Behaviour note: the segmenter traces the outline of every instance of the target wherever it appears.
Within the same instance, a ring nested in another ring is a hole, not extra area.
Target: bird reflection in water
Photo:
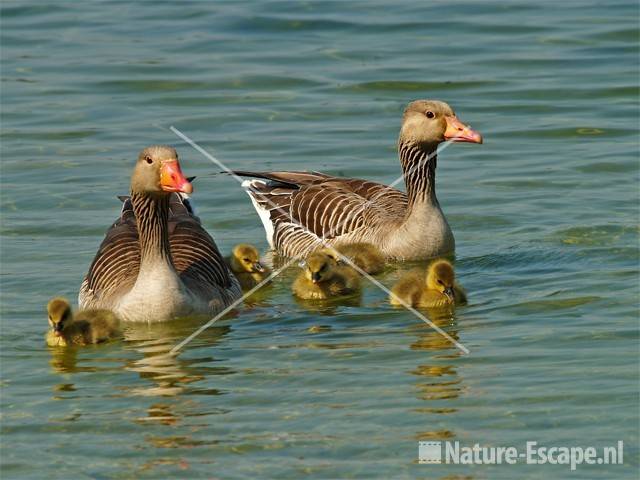
[[[193,358],[170,353],[173,347],[202,325],[202,320],[181,319],[180,321],[151,324],[127,324],[124,331],[126,349],[139,353],[142,357],[126,362],[125,369],[139,373],[141,378],[150,381],[150,385],[128,388],[128,394],[142,396],[172,396],[194,392],[218,395],[222,393],[216,389],[203,390],[188,385],[202,381],[213,375],[223,375],[233,373],[229,368],[221,366],[206,366],[217,360],[210,356]],[[192,348],[198,345],[215,346],[231,330],[230,326],[213,325],[205,330],[185,348]],[[207,352],[214,351],[208,348]]]
[[[182,320],[157,324],[128,324],[124,332],[126,349],[136,353],[138,358],[127,362],[125,370],[138,373],[145,386],[126,387],[125,394],[146,397],[151,400],[144,413],[133,419],[134,423],[148,429],[145,440],[149,446],[158,452],[154,459],[141,465],[137,471],[138,475],[154,475],[157,479],[178,468],[187,478],[192,465],[178,453],[170,453],[168,449],[180,450],[215,445],[219,442],[216,438],[210,439],[208,434],[209,424],[192,420],[215,415],[224,415],[228,410],[212,408],[210,401],[202,402],[203,397],[223,395],[222,390],[209,386],[216,383],[216,376],[235,374],[231,368],[219,366],[220,360],[211,356],[216,347],[232,329],[227,325],[213,325],[205,330],[182,350],[175,354],[170,353],[171,349],[203,324],[202,320]],[[190,350],[186,356],[184,350]]]
[[[184,319],[179,321],[150,324],[140,324],[128,323],[123,327],[124,341],[101,345],[81,347],[49,348],[51,355],[50,364],[54,372],[61,374],[71,374],[83,372],[121,372],[123,363],[125,371],[139,372],[141,380],[149,381],[150,385],[131,385],[129,377],[122,384],[113,386],[116,392],[124,392],[124,396],[158,396],[169,397],[187,393],[195,393],[209,395],[218,395],[222,393],[218,389],[190,386],[202,381],[210,380],[213,376],[235,373],[225,366],[211,366],[213,362],[219,362],[210,355],[186,358],[169,353],[173,347],[202,325],[203,319],[194,320]],[[231,330],[230,326],[214,325],[201,333],[187,348],[192,348],[198,345],[214,346]],[[57,395],[73,386],[70,382],[53,386]],[[116,357],[105,355],[105,350],[111,351],[118,348],[125,355]],[[136,354],[136,359],[126,358],[131,351]],[[152,406],[150,417],[155,414]]]
[[[411,345],[412,350],[430,351],[430,363],[418,365],[411,373],[418,377],[416,384],[419,399],[425,402],[425,406],[415,410],[426,415],[424,424],[429,424],[435,427],[446,426],[447,420],[442,416],[455,414],[457,410],[453,405],[455,400],[460,396],[462,389],[462,381],[457,374],[456,359],[463,354],[449,340],[427,325],[416,325],[417,338]],[[422,310],[434,324],[444,330],[455,340],[459,341],[458,333],[455,327],[455,314],[452,309],[446,308]],[[455,433],[446,427],[417,432],[416,440],[446,440],[455,437]]]
[[[352,295],[352,296],[321,300],[304,300],[297,297],[293,297],[297,305],[309,313],[317,315],[328,316],[332,316],[339,315],[339,309],[342,307],[360,307],[362,304],[362,299],[361,295]]]
[[[49,350],[51,354],[51,358],[49,363],[54,372],[62,374],[67,373],[74,373],[78,371],[77,362],[78,347],[71,347],[63,348],[51,347]]]

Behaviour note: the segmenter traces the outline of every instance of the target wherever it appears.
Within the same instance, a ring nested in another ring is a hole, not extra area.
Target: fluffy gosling
[[[314,299],[326,299],[353,294],[360,291],[360,278],[356,271],[349,267],[345,266],[339,264],[334,257],[322,251],[312,253],[308,256],[304,264],[304,269],[295,280],[292,286],[293,293],[298,297],[305,300]]]
[[[78,312],[74,315],[68,301],[63,298],[54,298],[47,304],[48,318],[50,329],[46,335],[46,343],[50,346],[88,345],[104,342],[120,336],[118,317],[109,310],[86,310]]]
[[[248,290],[254,287],[265,279],[271,274],[270,270],[260,262],[260,256],[258,251],[254,246],[247,244],[238,244],[233,249],[231,255],[226,259],[231,270],[239,281],[243,290]]]
[[[384,256],[377,247],[372,244],[363,242],[357,242],[359,243],[346,244],[333,247],[337,252],[348,258],[356,265],[365,272],[372,275],[378,274],[384,270],[386,264]]]
[[[392,289],[394,295],[390,296],[391,305],[402,305],[396,296],[411,306],[431,308],[461,304],[466,302],[466,295],[463,289],[457,284],[453,267],[449,261],[440,258],[428,266],[426,277],[423,271],[417,270],[409,273],[399,280]]]

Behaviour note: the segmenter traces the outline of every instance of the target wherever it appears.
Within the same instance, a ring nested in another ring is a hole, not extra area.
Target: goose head
[[[312,253],[308,256],[305,262],[305,277],[314,284],[325,282],[332,279],[335,274],[335,270],[338,265],[335,258],[325,252],[320,251]]]
[[[450,303],[455,303],[455,297],[454,289],[455,281],[455,273],[453,267],[449,261],[443,259],[435,261],[428,267],[426,285],[428,290],[435,290],[446,296]]]
[[[176,150],[170,146],[156,145],[144,149],[139,154],[131,181],[131,191],[134,193],[150,195],[166,194],[167,195],[172,192],[179,192],[189,194],[193,192],[193,186],[186,177],[182,173]]]
[[[258,250],[254,246],[247,244],[240,244],[235,246],[232,252],[232,262],[233,270],[238,273],[261,273],[265,272],[265,267],[261,264]]]
[[[483,138],[479,133],[460,121],[451,107],[445,102],[434,100],[417,100],[410,103],[405,109],[400,134],[400,143],[407,142],[433,149],[439,144],[446,141],[477,143],[483,143]]]
[[[55,298],[50,300],[47,306],[48,318],[49,324],[55,335],[55,336],[60,337],[66,325],[72,318],[71,306],[67,300],[63,298]]]

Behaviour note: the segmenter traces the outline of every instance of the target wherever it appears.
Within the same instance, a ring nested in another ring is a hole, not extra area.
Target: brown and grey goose
[[[139,155],[131,180],[131,196],[124,201],[120,218],[108,230],[83,282],[79,294],[79,309],[110,309],[125,321],[137,321],[154,322],[189,316],[212,315],[220,311],[242,295],[240,285],[228,268],[212,237],[207,233],[195,215],[186,195],[192,192],[192,185],[182,174],[176,150],[167,146],[154,146],[144,149]]]
[[[389,259],[424,259],[452,253],[455,247],[454,238],[436,197],[435,187],[436,153],[439,144],[446,141],[482,143],[481,135],[462,123],[448,104],[433,100],[416,100],[405,109],[398,142],[398,150],[406,188],[406,193],[385,185],[365,180],[335,177],[317,172],[286,171],[278,172],[235,171],[236,175],[254,178],[243,183],[264,225],[270,246],[286,256],[301,257],[318,248],[322,241],[334,245],[362,242],[373,244]]]

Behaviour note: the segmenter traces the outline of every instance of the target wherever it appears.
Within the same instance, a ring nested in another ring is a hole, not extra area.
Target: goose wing
[[[299,256],[318,246],[321,240],[335,242],[347,238],[351,241],[360,237],[365,240],[367,232],[387,224],[391,226],[405,216],[407,205],[406,194],[390,187],[366,180],[334,177],[316,172],[255,172],[237,171],[237,175],[255,178],[243,183],[265,226],[267,237],[272,247],[289,256]]]
[[[224,258],[218,249],[214,240],[201,225],[199,218],[195,215],[193,205],[188,198],[178,194],[172,194],[170,206],[169,231],[170,245],[173,263],[182,281],[191,291],[200,293],[205,297],[210,296],[213,292],[238,287],[237,281],[230,272]]]
[[[116,300],[126,293],[133,287],[139,271],[140,261],[140,252],[136,222],[131,203],[128,197],[120,197],[123,202],[120,216],[107,231],[105,237],[100,246],[81,285],[78,301],[80,309],[111,309]]]

